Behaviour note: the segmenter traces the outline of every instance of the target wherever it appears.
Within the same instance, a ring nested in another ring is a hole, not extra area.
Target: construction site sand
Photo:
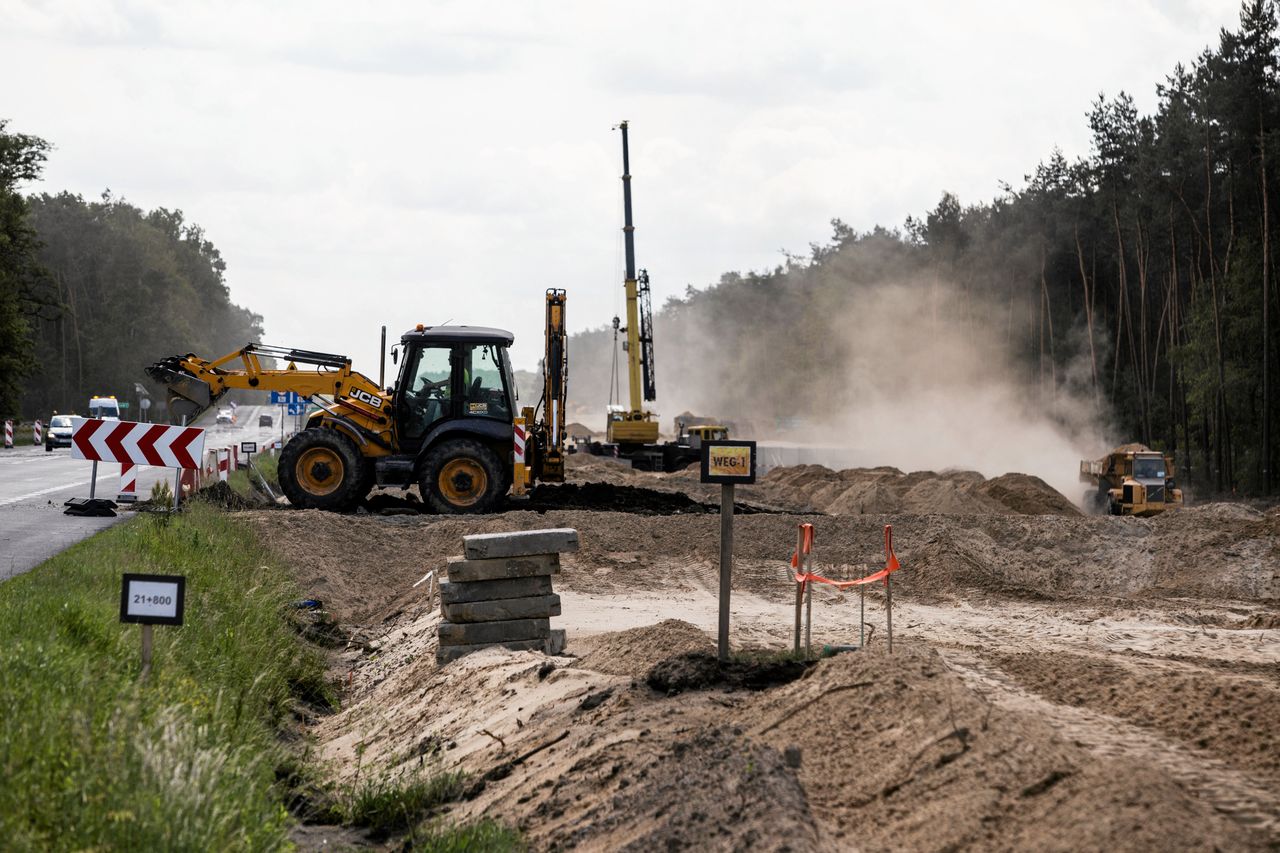
[[[357,638],[335,666],[351,686],[342,711],[315,726],[321,751],[338,777],[373,768],[398,772],[430,757],[488,780],[452,812],[458,820],[486,814],[521,827],[536,848],[645,849],[670,846],[777,849],[1110,848],[1248,849],[1280,844],[1280,630],[1280,514],[1220,503],[1148,520],[1044,515],[755,515],[738,518],[732,640],[735,647],[789,648],[794,591],[785,566],[799,520],[816,525],[815,568],[830,577],[858,576],[882,564],[882,524],[893,523],[903,568],[894,581],[895,656],[883,656],[883,589],[868,587],[869,652],[826,660],[800,681],[759,692],[713,688],[666,696],[644,684],[651,666],[678,653],[711,649],[716,622],[717,517],[572,511],[514,512],[480,518],[341,516],[312,512],[246,513],[297,573],[302,593],[319,598]],[[571,657],[557,658],[549,675],[542,655],[489,650],[440,669],[434,664],[436,613],[415,583],[459,550],[464,533],[575,526],[583,541],[556,578]],[[818,586],[814,598],[814,644],[857,641],[859,596]],[[789,767],[782,753],[793,745],[801,750],[800,767]],[[625,471],[619,482],[659,476]]]

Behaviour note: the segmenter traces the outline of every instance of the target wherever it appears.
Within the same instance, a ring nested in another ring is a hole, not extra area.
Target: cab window
[[[511,411],[503,379],[504,374],[503,355],[501,348],[491,344],[463,346],[464,415],[475,417],[487,417],[510,421]]]
[[[434,422],[450,415],[452,349],[437,347],[417,349],[411,357],[405,368],[405,375],[410,380],[406,383],[402,402],[406,438],[420,438]]]

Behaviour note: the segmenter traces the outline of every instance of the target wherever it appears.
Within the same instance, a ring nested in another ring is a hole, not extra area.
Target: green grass
[[[257,472],[265,478],[274,494],[278,496],[281,492],[277,477],[278,463],[278,456],[273,456],[268,453],[261,453],[252,455],[253,465]],[[230,471],[228,482],[231,488],[244,496],[261,489],[261,481],[258,476],[247,469]]]
[[[453,771],[436,771],[432,772],[413,772],[400,777],[380,776],[358,780],[352,784],[341,799],[339,809],[345,824],[369,828],[376,836],[383,837],[412,827],[437,807],[460,798],[464,792],[466,781],[465,773]]]
[[[0,846],[7,850],[86,849],[172,850],[285,849],[291,820],[282,803],[286,793],[275,772],[290,758],[279,736],[294,695],[329,696],[320,658],[302,648],[283,606],[297,595],[284,571],[266,555],[247,526],[211,507],[194,504],[178,517],[138,517],[81,543],[25,574],[0,585]],[[187,575],[186,625],[155,628],[154,668],[148,684],[138,684],[140,627],[118,623],[121,572],[127,571]]]
[[[458,826],[454,825],[431,826],[418,833],[411,849],[416,853],[518,853],[527,849],[520,833],[494,821],[485,819],[476,823]]]

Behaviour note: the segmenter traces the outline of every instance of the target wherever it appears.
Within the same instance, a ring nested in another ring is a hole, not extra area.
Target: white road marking
[[[88,484],[91,480],[83,480],[75,482],[68,483],[48,488],[12,498],[0,500],[0,506],[5,506],[35,497],[79,486]]]

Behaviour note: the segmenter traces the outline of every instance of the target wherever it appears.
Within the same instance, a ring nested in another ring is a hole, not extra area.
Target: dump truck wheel
[[[294,507],[340,511],[352,508],[363,496],[359,489],[366,482],[365,463],[352,442],[346,436],[329,429],[305,429],[289,441],[281,453],[277,477],[284,493]]]
[[[420,490],[425,501],[434,512],[445,514],[478,514],[492,511],[505,492],[507,480],[497,455],[491,450],[478,442],[467,439],[452,439],[444,442],[428,451],[423,463],[420,480]]]

